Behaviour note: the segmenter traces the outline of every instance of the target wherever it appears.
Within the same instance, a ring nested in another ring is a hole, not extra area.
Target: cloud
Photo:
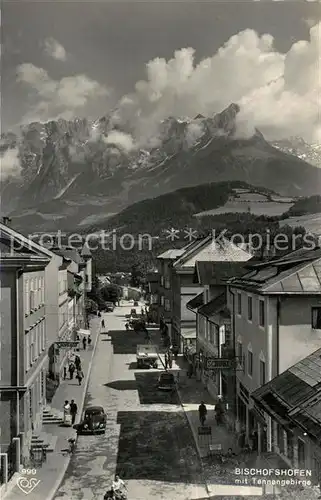
[[[67,54],[64,48],[58,41],[51,37],[47,38],[44,42],[44,49],[47,54],[57,60],[64,61],[66,61],[67,57]]]
[[[0,177],[1,183],[12,177],[19,177],[21,174],[21,165],[19,157],[19,152],[17,148],[12,149],[7,149],[0,157],[0,169],[1,173]]]
[[[136,146],[131,135],[122,132],[120,131],[114,130],[109,133],[107,137],[104,138],[104,141],[106,144],[110,144],[118,147],[127,153],[128,153],[133,150],[136,149]]]
[[[102,97],[107,97],[109,93],[106,87],[84,75],[67,76],[58,81],[51,78],[46,71],[42,68],[37,67],[30,63],[24,63],[17,67],[17,81],[29,87],[35,100],[35,104],[29,112],[24,117],[23,122],[27,123],[33,121],[45,121],[63,118],[68,120],[79,116],[90,101],[91,105],[95,99]]]
[[[199,113],[209,116],[224,109],[232,102],[238,103],[242,108],[238,118],[239,129],[245,128],[244,134],[249,135],[257,126],[268,139],[273,139],[298,135],[309,141],[315,142],[320,139],[319,100],[321,89],[320,59],[321,49],[320,24],[310,27],[310,41],[299,41],[293,44],[288,53],[280,53],[275,50],[273,36],[266,34],[260,36],[253,30],[248,29],[233,36],[211,57],[205,58],[195,65],[195,52],[193,48],[186,48],[176,51],[172,59],[155,58],[146,64],[146,79],[137,83],[133,94],[123,97],[119,104],[117,114],[119,120],[130,125],[133,130],[134,140],[143,145],[157,135],[158,123],[169,116],[186,116],[193,117]]]

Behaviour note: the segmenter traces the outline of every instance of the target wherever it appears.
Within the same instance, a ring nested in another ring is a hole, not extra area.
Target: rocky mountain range
[[[318,194],[321,184],[321,169],[309,164],[309,159],[292,152],[285,144],[269,144],[258,130],[249,139],[240,138],[237,133],[237,123],[238,105],[232,103],[228,108],[212,117],[196,116],[193,120],[169,117],[160,124],[158,143],[148,150],[134,149],[130,143],[131,132],[125,124],[114,125],[109,115],[93,123],[85,119],[70,121],[59,120],[46,123],[33,123],[23,127],[19,134],[2,134],[0,152],[4,160],[8,154],[16,154],[20,162],[20,175],[7,175],[1,186],[2,213],[15,219],[15,228],[26,231],[26,227],[30,231],[85,230],[98,222],[102,223],[129,205],[148,198],[152,198],[178,189],[204,183],[241,180],[255,186],[264,186],[282,195],[293,196],[305,196]]]

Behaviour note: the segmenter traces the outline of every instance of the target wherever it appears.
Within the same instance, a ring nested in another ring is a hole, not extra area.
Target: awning
[[[91,334],[90,330],[80,329],[79,329],[77,333],[84,336],[88,335],[87,336]]]
[[[195,339],[197,338],[196,329],[195,327],[191,328],[181,328],[181,332],[180,333],[183,339]]]

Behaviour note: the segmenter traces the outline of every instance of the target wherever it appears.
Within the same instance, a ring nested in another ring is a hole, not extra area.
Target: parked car
[[[173,391],[175,388],[175,378],[173,374],[174,373],[165,372],[161,372],[158,378],[157,388],[160,390],[169,391]]]
[[[137,364],[137,368],[153,368],[157,369],[158,365],[158,349],[156,345],[148,344],[138,345],[136,354]]]
[[[134,306],[137,307],[138,307],[138,301],[134,301]]]
[[[101,406],[93,406],[86,408],[82,421],[78,424],[74,425],[74,429],[76,429],[78,434],[94,434],[98,433],[100,434],[104,434],[106,430],[107,416],[104,410]]]
[[[114,311],[115,307],[114,303],[110,302],[106,302],[105,307],[106,312],[112,312]]]

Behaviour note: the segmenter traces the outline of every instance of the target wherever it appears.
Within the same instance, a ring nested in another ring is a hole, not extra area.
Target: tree
[[[85,301],[85,307],[87,315],[90,314],[96,314],[96,313],[98,310],[98,306],[96,302],[94,300],[90,299],[87,298]]]
[[[102,297],[104,301],[108,302],[112,302],[115,304],[118,300],[119,297],[118,288],[116,285],[112,284],[110,285],[108,285],[102,288],[101,293],[102,291]]]
[[[103,309],[104,305],[104,301],[102,295],[102,290],[101,286],[97,277],[93,278],[92,289],[89,293],[88,291],[87,297],[93,301],[97,304],[99,310]]]
[[[139,264],[134,264],[131,269],[131,276],[130,285],[133,287],[137,288],[140,286],[142,277],[142,272],[141,272]]]

